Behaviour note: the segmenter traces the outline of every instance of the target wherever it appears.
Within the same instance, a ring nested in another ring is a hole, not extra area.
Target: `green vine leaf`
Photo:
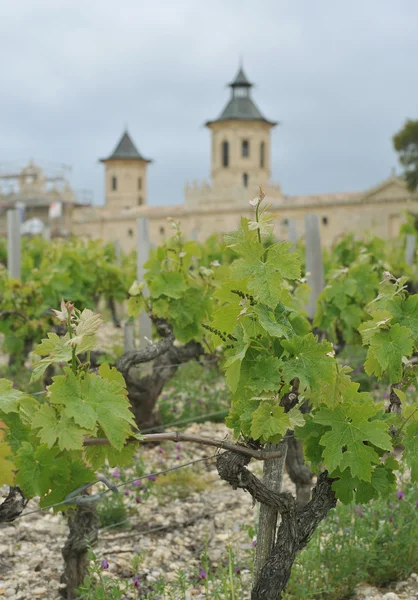
[[[328,354],[334,350],[331,343],[324,341],[319,344],[313,333],[302,336],[295,336],[290,340],[284,340],[280,343],[289,355],[289,359],[283,364],[282,369],[284,380],[288,383],[295,377],[299,378],[301,385],[309,387],[312,390],[319,390],[324,383],[332,384],[335,380],[335,360]]]
[[[51,406],[44,404],[35,415],[32,422],[32,429],[40,429],[38,434],[41,442],[51,448],[58,439],[59,450],[76,450],[83,448],[83,440],[85,436],[91,432],[78,426],[73,419],[68,417],[65,413],[60,414]]]
[[[396,324],[387,330],[380,330],[371,337],[365,369],[367,374],[375,373],[379,378],[385,371],[389,376],[390,383],[398,383],[402,378],[402,360],[404,356],[411,356],[413,349],[413,341],[411,338],[411,331],[406,327]]]
[[[284,408],[268,401],[262,401],[253,414],[251,429],[251,437],[256,440],[259,440],[263,443],[269,442],[274,443],[278,443],[291,425],[289,415],[285,413]]]
[[[157,298],[161,296],[166,296],[170,298],[177,299],[181,298],[184,293],[188,289],[188,285],[181,273],[173,271],[166,272],[161,272],[158,278],[153,278],[149,283],[149,290],[152,297]]]
[[[321,388],[320,397],[321,401],[332,409],[336,407],[341,403],[349,388],[352,384],[351,379],[348,374],[353,370],[349,366],[345,365],[341,367],[336,361],[335,366],[336,366],[335,379],[330,383],[324,383]]]
[[[23,442],[21,447],[17,453],[15,462],[18,472],[16,482],[22,490],[26,497],[43,496],[54,486],[54,479],[58,473],[67,478],[69,474],[65,459],[58,458],[59,450],[57,447],[49,448],[45,445],[35,447],[28,442]]]
[[[411,422],[406,428],[406,433],[403,439],[403,443],[405,448],[403,455],[404,460],[411,470],[411,478],[413,482],[418,482],[418,422]]]
[[[109,370],[106,365],[102,365],[99,370],[99,375],[91,374],[86,374],[84,378],[80,380],[68,369],[65,375],[54,377],[54,382],[48,389],[48,399],[51,404],[63,405],[62,415],[73,420],[79,427],[93,432],[98,424],[103,429],[109,441],[117,450],[121,450],[130,434],[135,423],[125,389],[118,379],[107,379],[101,375],[109,374]]]
[[[141,295],[134,295],[129,297],[127,305],[127,311],[128,317],[133,318],[138,318],[141,312],[145,306],[145,302],[144,298],[141,293]]]
[[[281,370],[282,363],[277,357],[271,356],[263,357],[262,355],[258,357],[250,371],[250,386],[255,395],[270,391],[277,391],[282,381]]]
[[[357,477],[361,480],[370,482],[374,463],[379,464],[379,456],[370,444],[387,451],[392,451],[391,437],[388,432],[388,421],[369,420],[377,415],[379,409],[370,398],[368,403],[356,403],[349,405],[341,405],[333,410],[324,407],[314,414],[314,418],[317,423],[328,426],[330,430],[321,437],[320,444],[324,447],[323,456],[326,467],[332,474],[338,467],[342,473],[345,469],[349,468],[353,477]]]
[[[101,467],[107,461],[111,468],[118,466],[119,467],[123,467],[131,465],[135,454],[137,450],[137,444],[128,444],[119,451],[109,446],[88,446],[85,450],[85,457],[92,468],[97,469]]]
[[[13,382],[6,379],[0,379],[0,412],[7,414],[11,412],[18,412],[20,403],[29,398],[28,395],[14,388],[13,387]]]

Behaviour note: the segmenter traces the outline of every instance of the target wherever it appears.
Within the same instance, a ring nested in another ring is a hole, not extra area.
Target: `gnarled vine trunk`
[[[288,445],[286,459],[286,469],[290,478],[296,487],[296,499],[298,507],[303,507],[309,502],[311,494],[313,475],[305,462],[302,443],[294,437],[294,433],[289,433],[287,439]]]
[[[268,488],[246,468],[251,459],[247,456],[239,455],[233,452],[225,452],[217,458],[217,467],[220,477],[226,481],[235,489],[240,488],[249,492],[254,500],[275,508],[281,514],[281,521],[275,542],[271,552],[254,583],[251,596],[252,600],[280,600],[288,582],[297,553],[304,548],[320,523],[327,515],[330,509],[336,506],[336,497],[331,487],[333,480],[329,478],[326,471],[320,474],[312,493],[312,499],[304,508],[298,508],[295,500],[291,494],[287,492],[278,493]]]
[[[197,360],[205,353],[199,342],[191,341],[182,346],[174,346],[174,337],[171,326],[162,319],[155,319],[154,323],[162,339],[156,343],[142,349],[126,352],[116,361],[116,368],[123,374],[127,387],[128,395],[137,425],[140,430],[151,428],[159,425],[160,421],[156,406],[157,401],[165,385],[174,375],[181,364],[192,360]],[[134,367],[154,360],[151,373],[138,377],[134,371]]]
[[[95,503],[94,504],[79,505],[74,509],[70,509],[68,513],[69,535],[62,551],[65,565],[64,572],[61,578],[61,582],[66,584],[65,588],[61,590],[61,594],[65,600],[75,600],[77,596],[76,592],[78,587],[83,583],[84,579],[88,572],[88,554],[89,548],[97,542],[98,534],[99,520]]]

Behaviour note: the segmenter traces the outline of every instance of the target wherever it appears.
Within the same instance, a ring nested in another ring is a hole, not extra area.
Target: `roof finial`
[[[239,59],[239,69],[242,70],[243,68],[243,58],[242,54],[240,54]]]

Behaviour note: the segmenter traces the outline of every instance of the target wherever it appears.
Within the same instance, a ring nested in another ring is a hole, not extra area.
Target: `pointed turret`
[[[251,89],[253,85],[248,79],[244,71],[241,65],[235,78],[229,85],[232,91],[231,98],[217,119],[206,122],[206,126],[210,127],[211,125],[220,121],[236,120],[257,121],[261,121],[268,124],[273,127],[276,123],[265,118],[251,97]]]
[[[217,119],[206,122],[206,126],[212,131],[212,182],[215,187],[224,189],[236,187],[251,188],[244,192],[249,195],[257,192],[259,184],[264,186],[268,185],[270,174],[270,131],[277,123],[269,120],[263,115],[251,97],[251,89],[253,85],[247,77],[241,64],[234,79],[229,85],[231,89],[231,98]]]
[[[104,163],[106,170],[105,174],[106,182],[106,205],[110,208],[114,208],[118,210],[131,208],[143,205],[147,203],[147,165],[153,161],[141,155],[126,129],[123,134],[111,155],[106,158],[100,159],[100,162]]]
[[[149,163],[153,161],[146,158],[141,155],[137,149],[129,134],[127,130],[125,130],[120,140],[115,148],[113,152],[108,158],[100,159],[100,162],[104,162],[112,160],[116,160],[120,159],[127,160],[140,160]]]

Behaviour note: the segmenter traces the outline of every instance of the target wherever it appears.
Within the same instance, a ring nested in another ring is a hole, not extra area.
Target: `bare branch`
[[[216,440],[200,436],[175,432],[148,434],[143,435],[141,440],[134,438],[128,439],[128,443],[139,443],[144,442],[146,443],[160,441],[187,442],[216,447],[246,456],[250,458],[254,458],[260,460],[266,460],[274,458],[278,458],[282,456],[282,452],[267,452],[263,450],[255,450],[243,445],[230,443],[220,440]],[[89,438],[84,440],[83,446],[96,446],[109,445],[109,441],[105,438]]]

